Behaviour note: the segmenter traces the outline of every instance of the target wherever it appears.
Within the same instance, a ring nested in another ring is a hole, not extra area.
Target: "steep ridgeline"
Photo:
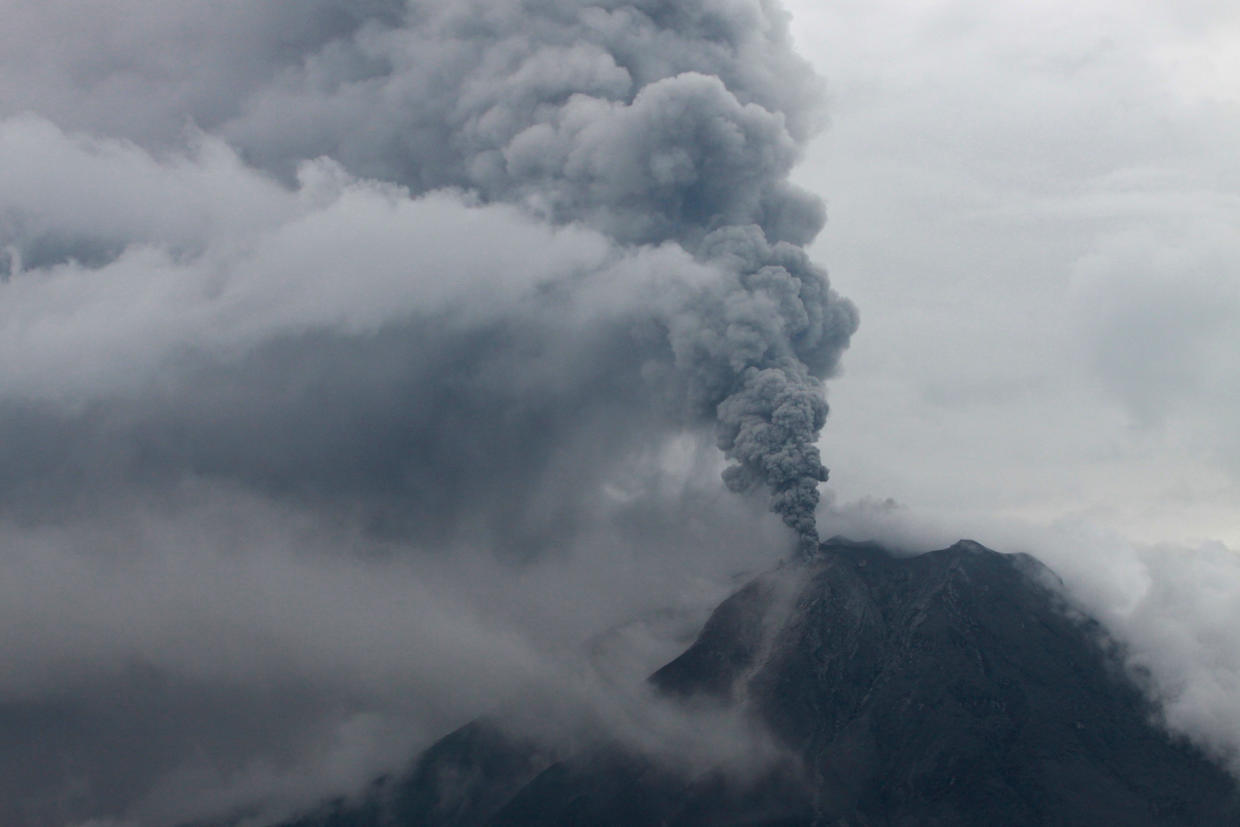
[[[1054,590],[1054,575],[1029,556],[998,554],[969,541],[916,557],[896,557],[873,545],[832,540],[815,560],[758,577],[719,606],[691,648],[651,676],[658,689],[691,705],[715,700],[747,707],[788,750],[787,760],[739,780],[721,771],[681,772],[612,744],[558,756],[479,721],[449,735],[424,754],[406,776],[377,783],[360,804],[339,802],[287,827],[356,827],[376,825],[1052,825],[1240,825],[1240,793],[1234,780],[1191,747],[1151,724],[1155,713],[1122,671],[1096,623],[1069,613]]]

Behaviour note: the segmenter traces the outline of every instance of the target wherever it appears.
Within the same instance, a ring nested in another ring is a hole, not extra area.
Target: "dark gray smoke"
[[[583,222],[624,243],[677,242],[696,257],[716,264],[723,279],[668,319],[676,369],[685,374],[694,417],[717,420],[718,444],[736,464],[725,477],[735,491],[762,485],[773,493],[773,507],[809,548],[815,546],[814,511],[826,472],[814,444],[827,412],[819,381],[833,369],[857,322],[854,310],[830,292],[825,277],[794,246],[811,240],[824,221],[820,202],[788,185],[786,177],[813,120],[813,74],[790,54],[782,19],[768,3],[615,3],[537,2],[498,7],[490,3],[426,4],[404,25],[349,42],[385,70],[318,95],[310,85],[339,72],[340,54],[321,52],[244,115],[221,128],[274,170],[289,162],[288,127],[270,120],[289,101],[317,98],[309,129],[298,132],[297,155],[329,154],[361,173],[395,178],[417,190],[459,185],[487,200],[511,201],[555,222]],[[350,114],[394,109],[395,115],[377,126],[384,152],[375,153],[373,130],[358,133]]]
[[[717,420],[718,444],[735,464],[725,478],[735,491],[764,485],[772,492],[774,508],[808,548],[814,548],[817,484],[827,477],[814,443],[827,413],[819,381],[831,371],[856,326],[855,311],[831,293],[824,276],[794,246],[810,241],[823,224],[822,204],[785,180],[814,118],[813,72],[791,55],[781,14],[766,3],[618,3],[534,2],[498,8],[486,2],[419,6],[410,25],[351,41],[388,70],[316,97],[309,84],[342,58],[322,55],[276,90],[263,108],[223,126],[225,132],[275,169],[287,161],[287,128],[268,119],[289,99],[320,98],[302,155],[327,153],[362,173],[389,176],[419,190],[443,185],[462,186],[488,200],[512,201],[556,222],[581,221],[624,243],[677,242],[698,258],[717,264],[723,279],[668,321],[676,369],[686,375],[693,415]],[[359,134],[348,114],[394,106],[399,114],[378,127],[386,152],[375,154],[371,130]]]
[[[822,204],[786,179],[818,121],[818,79],[791,50],[781,10],[766,0],[679,2],[353,2],[0,0],[0,507],[5,662],[19,665],[1,677],[0,822],[20,825],[115,817],[155,825],[279,798],[297,800],[354,785],[493,701],[550,677],[546,651],[568,652],[590,634],[735,569],[785,533],[764,506],[721,490],[757,491],[810,551],[823,466],[815,441],[828,413],[823,389],[858,322],[803,251],[824,221]]]
[[[157,37],[147,48],[97,35],[68,8],[22,9],[9,35],[15,49],[5,76],[29,81],[10,105],[44,111],[62,124],[167,152],[187,122],[223,139],[247,161],[291,181],[302,160],[328,156],[355,174],[396,182],[415,195],[450,186],[475,203],[511,202],[538,219],[590,227],[622,246],[674,243],[716,272],[647,315],[665,341],[636,349],[619,340],[598,344],[593,371],[581,365],[583,385],[610,375],[618,389],[679,410],[682,424],[716,422],[718,444],[736,464],[725,477],[735,491],[763,486],[773,494],[773,507],[806,543],[812,543],[817,484],[827,477],[814,443],[827,413],[821,388],[856,326],[856,313],[799,250],[823,225],[821,203],[787,183],[787,174],[816,119],[816,78],[789,49],[782,13],[765,2],[591,3],[548,1],[518,3],[313,3],[290,17],[260,3],[234,2],[220,17],[212,4],[188,2],[143,18]],[[48,198],[11,187],[4,242],[29,271],[71,260],[90,270],[106,266],[137,242],[193,254],[199,252],[193,213],[178,222],[150,206],[124,226],[121,217],[48,214]],[[220,405],[211,422],[190,422],[161,408],[158,419],[208,445],[172,459],[150,445],[150,409],[126,413],[143,459],[250,479],[248,445],[225,451],[211,434],[231,412],[285,421],[329,402],[302,397],[249,412],[250,394]],[[446,350],[442,376],[459,377],[463,359],[492,358],[481,341],[521,340],[515,361],[546,357],[547,319],[522,332],[507,317],[489,334],[480,328]],[[269,480],[312,479],[320,452],[365,456],[366,445],[343,446],[323,432],[299,441],[282,433],[287,455],[263,458]],[[383,489],[417,474],[393,456],[402,444],[384,438],[386,459],[351,475],[363,488],[380,475]],[[90,22],[124,41],[126,3],[117,3],[108,15],[94,7]],[[431,378],[412,367],[406,376],[384,376],[446,398]],[[51,55],[19,62],[32,39],[54,44]],[[521,433],[562,434],[561,427],[530,421]],[[132,171],[115,168],[104,185],[117,190]],[[537,473],[538,459],[513,457],[512,466]],[[601,408],[570,393],[556,404]],[[196,193],[195,211],[211,211],[210,194]],[[479,417],[495,412],[494,399],[476,401]],[[291,369],[277,354],[265,357],[279,374]],[[167,51],[182,46],[194,61],[175,61]],[[394,428],[418,414],[404,410],[393,418]],[[393,342],[392,358],[418,341]],[[433,460],[451,476],[451,457]],[[512,453],[497,439],[493,456]],[[253,352],[280,351],[274,340]],[[179,181],[187,192],[207,182]],[[115,116],[136,106],[142,117]],[[339,468],[324,470],[331,488]],[[405,435],[423,442],[415,425]]]

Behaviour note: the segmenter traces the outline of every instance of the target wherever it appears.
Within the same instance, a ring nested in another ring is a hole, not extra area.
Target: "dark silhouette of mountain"
[[[1156,713],[1124,670],[1099,625],[1066,607],[1049,570],[1027,555],[1002,555],[969,541],[915,557],[896,557],[875,545],[835,539],[824,544],[818,560],[780,568],[754,580],[718,606],[693,646],[650,678],[660,691],[691,704],[709,700],[742,705],[787,749],[788,757],[742,779],[722,770],[688,772],[612,743],[559,755],[481,720],[449,734],[422,755],[407,775],[379,781],[359,802],[336,802],[285,827],[377,827],[381,825],[981,825],[1240,825],[1240,793],[1235,780],[1189,745],[1153,724]]]

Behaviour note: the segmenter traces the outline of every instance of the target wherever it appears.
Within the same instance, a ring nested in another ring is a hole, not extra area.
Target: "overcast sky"
[[[812,143],[796,178],[828,201],[829,223],[812,250],[829,267],[834,284],[861,307],[862,325],[845,360],[845,374],[828,387],[833,413],[822,442],[838,501],[891,497],[909,509],[939,514],[968,531],[980,515],[1090,523],[1145,541],[1221,540],[1240,548],[1240,198],[1240,7],[1226,0],[1187,3],[1140,0],[1049,0],[1039,3],[893,0],[827,3],[790,0],[796,44],[828,80],[830,127]]]

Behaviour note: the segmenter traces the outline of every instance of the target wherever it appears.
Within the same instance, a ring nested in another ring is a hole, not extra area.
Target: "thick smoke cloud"
[[[20,666],[0,681],[0,718],[10,722],[5,823],[42,824],[111,817],[158,824],[239,808],[298,803],[351,787],[491,703],[566,679],[565,659],[590,635],[658,605],[707,605],[730,574],[787,548],[779,524],[721,488],[757,492],[809,550],[824,467],[815,444],[827,412],[823,389],[858,321],[801,249],[823,226],[822,204],[786,180],[817,120],[817,80],[789,47],[780,10],[757,0],[686,3],[263,3],[8,2],[0,42],[0,529],[6,572],[6,661]],[[653,638],[638,649],[669,653]]]
[[[785,180],[812,122],[813,75],[790,53],[779,13],[754,3],[646,7],[543,3],[491,8],[485,4],[426,4],[397,13],[382,5],[360,18],[323,3],[280,44],[298,57],[255,59],[254,77],[232,81],[244,103],[228,114],[209,105],[217,99],[195,85],[217,81],[237,46],[209,41],[200,50],[212,71],[169,78],[134,57],[142,71],[105,73],[95,94],[107,94],[106,78],[123,75],[125,99],[139,94],[162,123],[175,116],[223,137],[247,160],[290,180],[304,159],[328,156],[354,173],[394,181],[414,195],[451,186],[484,203],[508,202],[555,224],[584,223],[620,244],[674,242],[699,261],[717,265],[721,278],[654,316],[672,344],[672,360],[650,357],[640,369],[659,378],[690,422],[718,419],[718,444],[736,464],[727,483],[742,491],[760,484],[773,493],[775,510],[811,545],[818,483],[827,475],[813,443],[826,415],[820,380],[831,372],[857,323],[854,309],[831,293],[823,276],[794,245],[810,240],[822,224],[821,204]],[[253,180],[222,205],[184,204],[189,214],[173,219],[152,205],[110,220],[80,211],[75,226],[48,226],[47,195],[23,199],[35,187],[15,188],[16,259],[26,268],[65,259],[103,263],[138,239],[166,252],[205,211],[243,225],[264,185]],[[159,148],[168,140],[165,128],[118,126],[103,118],[83,125]],[[258,49],[274,29],[271,14],[239,4],[231,12]],[[116,167],[80,183],[120,192],[137,170]],[[77,109],[66,87],[52,81],[46,89],[50,110]],[[183,180],[170,186],[200,200],[193,171],[174,159]],[[120,144],[102,144],[94,154],[141,166]],[[102,55],[66,54],[66,70]],[[188,3],[183,26],[204,12]],[[112,226],[144,215],[146,227]],[[40,137],[15,135],[15,150]],[[205,151],[227,156],[229,145],[218,143]],[[244,176],[239,160],[219,160]],[[26,123],[28,133],[54,128]]]

